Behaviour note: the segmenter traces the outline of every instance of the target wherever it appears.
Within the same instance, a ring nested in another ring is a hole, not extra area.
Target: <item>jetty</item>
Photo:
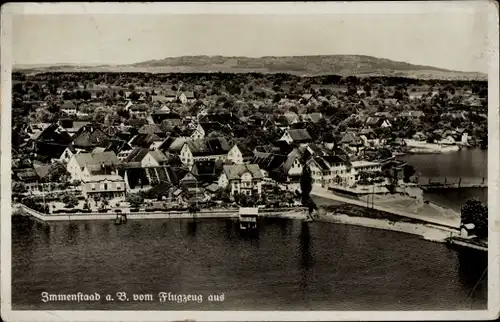
[[[488,188],[487,177],[479,178],[445,177],[439,177],[437,178],[417,178],[417,185],[424,190],[443,189],[451,189],[474,188]]]

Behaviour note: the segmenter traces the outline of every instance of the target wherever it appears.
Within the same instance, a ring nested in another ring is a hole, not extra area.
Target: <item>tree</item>
[[[67,208],[74,208],[77,204],[78,206],[78,199],[74,196],[68,194],[63,196],[62,200],[66,205]]]
[[[130,202],[131,207],[136,208],[138,208],[143,204],[144,200],[143,196],[140,194],[131,194],[127,196],[126,200],[129,204]]]
[[[467,224],[472,223],[475,227],[475,234],[479,237],[488,237],[488,210],[487,206],[482,204],[479,200],[471,199],[466,201],[464,205],[461,208],[461,224]]]
[[[416,171],[415,170],[413,166],[408,164],[403,167],[403,181],[406,183],[410,181],[410,177],[414,175]]]
[[[388,179],[389,183],[387,186],[387,188],[391,194],[395,193],[397,187],[398,179],[397,171],[396,171],[393,169],[389,169],[384,171],[383,175]]]
[[[300,179],[301,194],[302,204],[306,206],[310,206],[310,193],[312,190],[312,180],[311,171],[309,165],[305,164],[304,163],[302,173]]]
[[[140,94],[134,91],[132,91],[128,98],[133,101],[135,101],[139,99],[140,98]]]

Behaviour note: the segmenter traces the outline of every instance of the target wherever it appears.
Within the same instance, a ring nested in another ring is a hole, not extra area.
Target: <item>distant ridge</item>
[[[346,76],[384,76],[418,78],[424,79],[479,80],[487,80],[487,75],[476,72],[455,71],[429,66],[418,65],[381,58],[363,55],[322,55],[300,56],[267,56],[256,58],[247,57],[207,56],[192,56],[172,57],[156,60],[152,60],[125,65],[80,66],[71,64],[38,67],[16,66],[19,70],[34,72],[54,71],[69,72],[140,72],[163,73],[207,73],[211,72],[244,73],[254,72],[261,73],[287,73],[304,76],[313,76],[331,74]]]

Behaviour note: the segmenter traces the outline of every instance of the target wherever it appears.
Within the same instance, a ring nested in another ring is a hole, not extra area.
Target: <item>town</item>
[[[301,206],[299,183],[304,166],[310,169],[313,186],[342,193],[370,192],[377,193],[392,193],[400,184],[416,182],[413,166],[397,161],[394,156],[414,152],[446,152],[474,146],[487,148],[487,83],[479,81],[445,81],[382,77],[351,77],[329,76],[302,77],[285,74],[230,74],[46,73],[35,74],[13,73],[12,135],[12,156],[13,200],[45,214],[97,212],[144,212],[221,207],[230,205],[272,207]]]

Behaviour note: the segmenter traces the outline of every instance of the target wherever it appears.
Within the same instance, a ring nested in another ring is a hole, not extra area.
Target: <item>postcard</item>
[[[211,321],[486,320],[499,318],[500,203],[498,6],[491,1],[381,2],[269,3],[9,3],[2,6],[1,19],[1,316],[4,321]]]

